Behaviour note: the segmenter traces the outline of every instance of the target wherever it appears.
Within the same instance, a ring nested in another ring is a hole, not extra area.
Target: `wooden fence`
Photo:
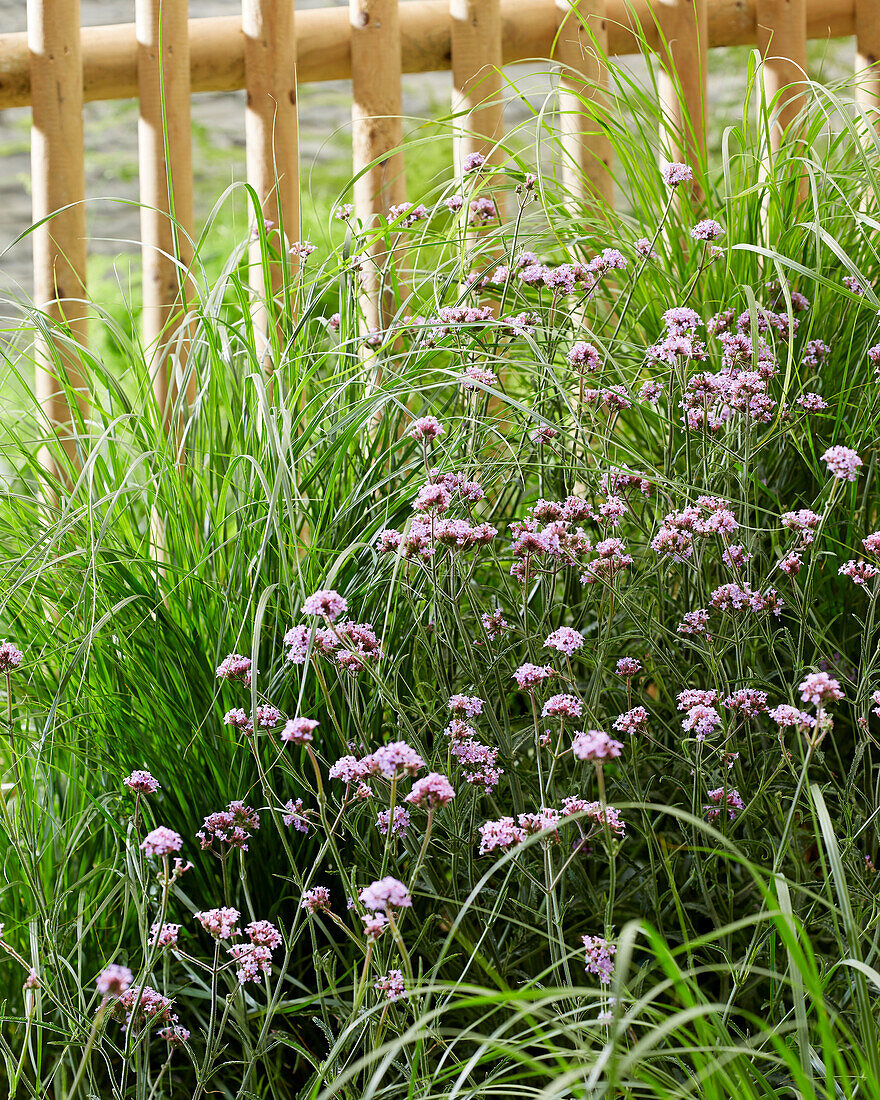
[[[154,357],[155,391],[162,408],[170,408],[174,394],[170,331],[179,312],[194,225],[189,97],[196,92],[246,89],[247,178],[257,192],[266,219],[282,226],[289,243],[299,238],[299,181],[296,95],[298,84],[343,79],[352,81],[353,172],[360,177],[354,193],[356,215],[366,223],[405,198],[400,74],[451,69],[457,122],[456,165],[470,152],[490,153],[502,133],[501,66],[529,58],[550,57],[559,65],[560,122],[567,155],[566,184],[574,196],[588,199],[595,191],[611,199],[606,165],[611,154],[602,130],[582,108],[583,96],[600,97],[603,75],[590,36],[610,55],[636,51],[638,33],[660,54],[660,96],[669,134],[687,134],[686,147],[668,150],[680,160],[705,143],[707,52],[716,46],[757,45],[765,57],[764,78],[768,98],[779,94],[775,143],[799,106],[808,39],[855,35],[858,97],[873,110],[880,100],[880,0],[403,0],[350,0],[349,7],[294,12],[294,0],[242,0],[242,16],[188,20],[188,0],[136,0],[135,24],[80,28],[80,0],[28,0],[28,31],[0,36],[0,109],[31,105],[33,206],[35,302],[43,311],[69,325],[69,338],[39,350],[37,389],[49,422],[63,433],[71,416],[57,380],[60,370],[78,383],[76,341],[86,341],[86,251],[83,100],[140,98],[139,147],[145,343]],[[372,296],[367,323],[376,325],[380,306]]]

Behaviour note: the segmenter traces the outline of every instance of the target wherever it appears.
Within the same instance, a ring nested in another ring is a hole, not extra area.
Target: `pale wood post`
[[[657,0],[656,13],[661,31],[659,89],[661,112],[661,155],[664,162],[684,162],[696,167],[705,155],[708,51],[708,21],[706,0]]]
[[[398,0],[350,0],[349,12],[351,31],[353,167],[355,175],[362,173],[354,186],[355,215],[367,227],[376,227],[377,215],[387,213],[389,208],[404,201],[406,197],[403,154],[400,147],[403,139],[401,75],[401,54]],[[367,331],[384,328],[391,308],[390,300],[380,303],[382,271],[391,260],[382,242],[378,239],[370,251],[370,259],[365,262],[362,274],[364,326]]]
[[[271,265],[271,288],[274,296],[282,286],[288,243],[300,240],[300,210],[295,15],[294,0],[242,0],[242,27],[244,35],[245,86],[247,95],[246,126],[247,178],[260,200],[263,220],[272,225],[268,243],[280,258]],[[256,304],[254,318],[258,329],[266,334],[265,282],[258,239],[251,247],[251,284]]]
[[[177,339],[172,320],[179,320],[186,301],[185,273],[191,263],[194,230],[188,15],[188,0],[136,0],[136,29],[138,44],[138,78],[140,98],[139,145],[140,212],[143,276],[143,336],[152,371],[155,398],[168,429],[171,425],[173,407],[178,395],[173,371],[184,372],[186,343]],[[194,402],[197,380],[191,375],[187,385],[187,402]]]
[[[763,82],[768,105],[778,96],[770,133],[771,151],[777,152],[787,131],[804,105],[804,85],[806,66],[807,21],[806,16],[806,0],[757,0],[757,32],[758,46],[763,57]]]
[[[880,4],[875,0],[855,0],[856,57],[855,62],[856,86],[856,100],[869,116],[873,117],[875,127],[880,131]]]
[[[31,144],[33,218],[36,223],[61,210],[33,232],[34,292],[36,305],[54,321],[67,323],[72,339],[84,344],[87,336],[86,273],[86,230],[82,70],[79,0],[28,0],[27,8],[30,81],[33,109]],[[87,402],[79,355],[60,337],[53,345],[38,337],[36,344],[36,394],[50,429],[58,433],[70,458],[76,459],[76,443],[72,431],[72,415],[58,375],[63,374],[76,392],[81,411],[86,412]],[[59,474],[47,448],[40,451],[39,461],[50,476]]]
[[[563,153],[562,180],[575,211],[582,202],[594,203],[598,200],[613,206],[614,186],[610,170],[612,155],[611,144],[601,123],[584,110],[584,101],[591,102],[598,114],[607,109],[607,70],[601,58],[608,51],[608,34],[604,0],[556,0],[559,23],[556,58],[561,67],[558,92]]]
[[[503,104],[501,96],[502,40],[500,0],[450,0],[451,32],[451,58],[453,85],[452,110],[455,116],[454,153],[456,174],[460,176],[466,156],[477,153],[492,161],[498,159],[494,146],[503,136]]]

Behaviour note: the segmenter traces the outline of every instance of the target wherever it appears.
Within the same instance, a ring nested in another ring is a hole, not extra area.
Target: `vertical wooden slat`
[[[874,126],[880,129],[880,4],[875,0],[855,0],[856,58],[855,65],[856,85],[855,93],[857,102],[874,120]]]
[[[139,161],[143,279],[143,334],[154,377],[154,393],[168,428],[177,394],[172,379],[175,353],[186,346],[175,339],[170,323],[183,309],[186,288],[182,270],[191,264],[194,227],[190,97],[190,58],[188,28],[188,0],[136,0],[136,32],[138,45],[139,121]],[[190,377],[187,387],[188,402],[195,400],[195,377]],[[177,370],[184,370],[184,355],[177,358]]]
[[[461,175],[463,162],[468,155],[478,153],[492,161],[494,147],[503,135],[503,104],[501,96],[502,36],[500,0],[450,0],[451,31],[452,109],[455,118],[454,155],[456,173]]]
[[[770,137],[772,153],[778,152],[784,135],[804,105],[804,82],[806,67],[806,0],[757,0],[757,29],[758,45],[763,57],[763,81],[767,104],[778,96]]]
[[[73,338],[84,343],[87,335],[86,276],[86,230],[82,70],[79,0],[27,0],[28,41],[33,111],[31,145],[33,218],[36,223],[56,211],[63,210],[33,232],[35,304],[56,321],[66,320]],[[59,381],[52,348],[39,339],[36,348],[36,393],[47,421],[59,434],[69,455],[73,458],[77,450],[71,431],[71,413]],[[59,340],[55,350],[82,409],[87,408],[79,357]],[[40,461],[49,474],[57,472],[46,448],[40,453]]]
[[[398,0],[350,0],[352,79],[352,130],[354,175],[364,172],[354,185],[355,214],[367,226],[375,225],[376,216],[406,199],[403,153],[400,148],[403,139],[400,41]],[[381,270],[389,260],[380,240],[371,249],[372,262],[364,263],[362,275],[364,323],[367,330],[384,328],[391,302],[380,303]]]
[[[600,56],[607,53],[608,39],[604,0],[555,0],[560,24],[555,55],[561,67],[558,92],[563,155],[562,180],[575,211],[580,203],[601,200],[611,205],[613,201],[613,179],[610,173],[612,154],[610,141],[600,123],[584,110],[584,101],[590,101],[599,113],[607,108],[607,71]]]
[[[655,10],[662,37],[660,52],[659,95],[663,121],[661,125],[661,155],[665,161],[682,161],[696,166],[704,156],[706,144],[707,67],[708,63],[708,24],[706,0],[657,0]]]
[[[294,0],[242,0],[242,23],[245,41],[246,119],[246,144],[247,178],[259,197],[265,221],[274,224],[269,243],[280,258],[272,264],[271,279],[273,294],[282,286],[285,245],[281,229],[288,242],[300,241],[300,213],[295,18]],[[265,280],[261,265],[260,244],[256,239],[251,251],[251,283],[257,302],[265,300]],[[265,312],[258,306],[254,316],[259,329],[265,330]]]

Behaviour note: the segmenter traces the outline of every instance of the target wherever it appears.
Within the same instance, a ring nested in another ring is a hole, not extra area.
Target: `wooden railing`
[[[247,177],[261,200],[264,218],[282,227],[289,243],[299,238],[296,85],[344,78],[352,81],[353,165],[356,215],[366,224],[405,197],[400,73],[452,70],[457,134],[455,159],[458,171],[469,151],[491,155],[503,130],[500,67],[529,58],[551,58],[559,67],[560,124],[566,149],[565,184],[575,199],[610,198],[608,141],[584,101],[602,96],[603,73],[594,39],[608,56],[636,51],[641,37],[661,58],[660,94],[669,156],[682,160],[705,145],[708,51],[715,46],[755,45],[765,57],[763,76],[768,98],[779,97],[773,139],[777,145],[800,105],[808,39],[855,35],[859,100],[875,112],[880,101],[880,0],[403,0],[350,0],[349,7],[294,12],[294,0],[242,0],[242,17],[188,20],[188,0],[136,0],[136,24],[81,28],[79,0],[28,0],[28,32],[0,36],[0,108],[32,106],[33,220],[35,301],[44,312],[70,325],[64,340],[39,349],[37,389],[49,422],[62,432],[71,417],[57,378],[63,370],[77,386],[76,341],[86,341],[86,247],[83,100],[140,99],[139,149],[145,343],[154,357],[155,388],[162,408],[171,408],[185,342],[169,340],[185,284],[194,226],[189,97],[198,92],[246,89]],[[372,287],[365,324],[378,325],[380,305]],[[265,294],[261,273],[254,299]]]

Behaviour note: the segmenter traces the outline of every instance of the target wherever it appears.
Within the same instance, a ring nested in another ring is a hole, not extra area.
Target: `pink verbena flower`
[[[334,590],[318,590],[307,598],[302,609],[303,614],[313,616],[322,616],[332,622],[347,612],[347,601]]]
[[[580,938],[585,949],[586,972],[597,976],[602,984],[610,984],[614,966],[613,956],[617,953],[617,946],[601,937],[584,935]]]
[[[744,803],[738,791],[734,788],[726,789],[722,787],[707,792],[712,805],[704,805],[703,809],[709,821],[716,821],[722,812],[722,807],[727,809],[729,820],[733,821],[737,815],[744,807]]]
[[[455,792],[447,777],[439,773],[431,772],[426,776],[416,781],[405,800],[415,806],[432,808],[448,804],[455,796]]]
[[[216,669],[216,675],[218,679],[224,679],[230,682],[239,682],[247,686],[251,686],[252,674],[252,663],[250,658],[237,654],[228,654]]]
[[[304,834],[308,834],[309,824],[305,813],[303,810],[303,801],[301,797],[295,801],[289,800],[284,804],[284,808],[287,812],[282,816],[282,820],[285,827],[291,827]]]
[[[623,749],[623,743],[611,738],[606,732],[599,730],[577,731],[572,743],[572,752],[578,759],[602,763],[620,756]]]
[[[701,608],[686,613],[682,621],[677,628],[677,633],[684,635],[691,636],[706,634],[709,621],[709,613],[708,609]]]
[[[642,256],[654,260],[658,259],[658,255],[649,238],[638,238],[634,243],[635,251]]]
[[[593,373],[601,369],[602,361],[599,351],[590,343],[578,341],[572,347],[567,354],[568,361],[574,367],[588,373]]]
[[[516,670],[513,677],[521,690],[530,691],[544,681],[555,675],[555,670],[550,666],[539,666],[529,663],[525,663]]]
[[[182,837],[174,831],[164,826],[159,826],[147,834],[140,846],[147,856],[166,856],[182,848]]]
[[[808,729],[815,725],[815,718],[794,706],[786,704],[781,704],[768,711],[768,717],[778,725],[780,729],[791,728]]]
[[[862,540],[862,545],[867,552],[880,556],[880,530],[870,534]]]
[[[816,529],[822,518],[816,513],[807,509],[783,513],[780,518],[783,528],[799,532],[802,546],[810,545],[814,541]]]
[[[760,714],[767,711],[767,703],[768,697],[765,691],[744,688],[739,689],[722,700],[722,705],[728,709],[737,710],[746,717],[756,717]]]
[[[100,972],[96,979],[96,990],[105,998],[121,996],[131,985],[133,980],[133,973],[129,968],[116,964],[110,964]]]
[[[244,929],[244,933],[250,940],[253,945],[265,947],[274,950],[281,946],[282,937],[278,929],[268,920],[251,921]]]
[[[304,892],[301,900],[300,907],[311,914],[321,911],[330,911],[330,894],[328,888],[321,886],[317,886]]]
[[[872,708],[872,712],[875,716],[880,717],[880,690],[872,692],[871,701],[876,705]]]
[[[641,733],[647,731],[648,715],[647,711],[643,706],[638,706],[618,716],[613,723],[613,728],[620,732],[627,733],[632,736],[637,733]]]
[[[396,741],[380,747],[364,758],[363,762],[371,774],[380,773],[389,779],[402,772],[412,775],[426,766],[421,756],[410,746],[405,741]]]
[[[154,923],[150,929],[148,946],[173,947],[177,945],[181,925],[172,923]]]
[[[194,917],[201,924],[202,928],[216,939],[229,939],[237,934],[237,928],[240,917],[239,911],[230,907],[221,907],[195,913]]]
[[[637,675],[642,669],[642,665],[640,661],[631,657],[624,657],[617,660],[615,671],[618,675],[625,678],[631,678]]]
[[[839,682],[823,671],[810,674],[802,681],[798,688],[801,693],[802,701],[811,703],[817,707],[826,705],[832,702],[843,700],[844,695]]]
[[[236,974],[238,980],[241,985],[251,982],[259,984],[262,979],[262,975],[271,973],[271,952],[268,947],[249,944],[238,943],[231,945],[228,949],[228,953],[239,965]]]
[[[680,184],[692,182],[694,177],[693,170],[686,164],[679,162],[673,162],[662,167],[662,176],[664,181],[668,186],[673,187],[679,186]]]
[[[830,473],[837,479],[852,481],[856,481],[858,477],[858,467],[862,465],[862,460],[853,449],[840,445],[831,446],[821,457],[827,465]]]
[[[338,759],[329,769],[329,778],[338,779],[348,784],[359,781],[369,773],[369,764],[351,755],[347,755]]]
[[[243,851],[249,850],[247,842],[260,826],[259,816],[256,810],[246,805],[240,800],[235,800],[229,803],[227,809],[210,814],[204,820],[203,827],[196,835],[200,842],[202,849],[212,849],[215,841]]]
[[[386,912],[390,909],[412,907],[412,899],[405,885],[391,875],[376,881],[360,890],[359,895],[360,902],[368,909]]]
[[[123,780],[123,784],[131,790],[139,794],[152,794],[159,789],[159,783],[148,771],[140,770],[136,770]]]
[[[872,579],[880,573],[880,569],[869,562],[851,559],[839,567],[838,574],[847,576],[857,585],[864,586]]]
[[[467,174],[478,171],[483,167],[486,162],[485,156],[479,152],[472,152],[465,157],[463,162],[462,169],[463,173]]]
[[[698,741],[704,740],[706,736],[711,735],[721,723],[721,716],[713,706],[699,704],[688,709],[686,717],[682,721],[682,727],[684,731],[694,733]]]
[[[692,229],[690,235],[694,240],[709,241],[713,241],[719,239],[724,236],[724,230],[718,222],[711,219],[705,219],[698,222]]]
[[[481,698],[474,696],[468,696],[457,694],[450,697],[449,702],[449,708],[454,714],[470,718],[476,717],[482,714],[484,702]]]
[[[311,742],[313,738],[313,732],[319,725],[318,721],[303,717],[296,717],[288,720],[281,734],[281,740],[304,744]]]
[[[186,1028],[179,1024],[174,1023],[159,1030],[157,1034],[172,1047],[179,1047],[184,1045],[190,1038],[190,1031]]]
[[[22,653],[12,642],[5,641],[0,644],[0,673],[7,674],[16,669],[22,664],[24,658]]]
[[[388,1000],[393,1002],[399,999],[408,997],[402,972],[398,969],[392,969],[384,976],[378,979],[374,984],[374,988],[380,992],[384,992]]]
[[[479,855],[483,855],[497,849],[505,850],[524,841],[526,835],[524,830],[516,825],[512,817],[504,817],[497,820],[486,822],[479,827],[480,839]]]
[[[367,938],[371,942],[375,942],[382,934],[388,926],[387,918],[381,911],[365,914],[362,918],[364,925],[364,932]]]
[[[406,433],[410,437],[416,440],[430,440],[436,438],[444,433],[444,429],[435,416],[426,416],[415,420]]]
[[[584,645],[584,637],[582,633],[572,628],[564,626],[552,632],[544,642],[544,647],[553,649],[570,657]]]
[[[392,835],[405,839],[411,820],[409,812],[401,806],[395,806],[391,828]],[[378,813],[376,823],[378,829],[381,835],[386,836],[388,832],[391,815],[391,810],[383,810]]]
[[[570,694],[556,694],[546,701],[541,712],[542,717],[580,718],[582,714],[582,704],[578,698]]]
[[[141,1032],[153,1024],[159,1023],[174,1024],[177,1018],[171,1012],[173,1001],[149,986],[131,987],[125,990],[114,1003],[112,1011],[114,1018],[120,1021],[124,1027],[135,1033]]]
[[[677,705],[679,710],[688,710],[697,705],[710,706],[716,702],[718,698],[718,692],[714,689],[687,689],[678,694],[677,700]]]
[[[799,572],[803,563],[802,554],[792,551],[779,561],[779,568],[789,576],[796,576]]]

